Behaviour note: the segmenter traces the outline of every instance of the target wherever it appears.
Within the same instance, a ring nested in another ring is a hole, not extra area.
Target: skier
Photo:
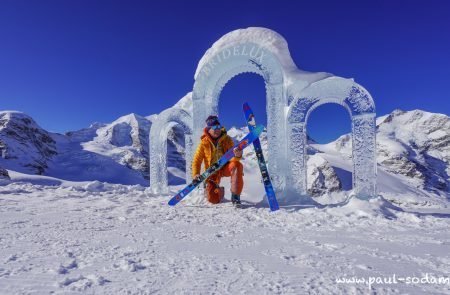
[[[206,126],[199,145],[196,150],[192,163],[192,173],[194,181],[200,177],[201,165],[203,161],[205,170],[218,160],[225,152],[233,147],[234,143],[230,136],[228,136],[225,128],[221,125],[217,116],[211,115],[206,120]],[[219,186],[222,177],[231,177],[231,185],[232,203],[237,206],[241,205],[240,197],[243,187],[243,166],[240,162],[243,152],[239,149],[235,149],[233,159],[217,172],[210,176],[206,181],[206,196],[208,201],[214,204],[220,203],[223,198],[223,188]]]

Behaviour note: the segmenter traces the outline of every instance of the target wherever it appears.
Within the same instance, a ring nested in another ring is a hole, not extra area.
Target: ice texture
[[[177,124],[184,130],[185,136],[185,141],[186,177],[187,182],[190,182],[191,176],[191,163],[193,154],[192,137],[193,132],[192,125],[192,117],[190,113],[184,109],[175,106],[166,110],[159,114],[157,118],[154,122],[150,130],[150,136],[149,141],[150,149],[150,185],[153,193],[168,193],[167,158],[167,140],[170,129]]]
[[[291,93],[291,102],[287,116],[287,123],[290,165],[288,182],[288,186],[294,189],[298,194],[306,194],[307,173],[306,169],[307,153],[306,155],[307,121],[312,111],[321,105],[328,103],[336,103],[341,105],[347,110],[352,121],[352,130],[353,186],[355,195],[361,198],[368,198],[376,195],[376,165],[375,108],[374,102],[367,90],[350,79],[346,79],[338,77],[330,77],[314,83],[297,93]]]

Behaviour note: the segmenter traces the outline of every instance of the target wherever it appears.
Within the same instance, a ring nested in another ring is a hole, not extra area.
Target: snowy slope
[[[371,210],[373,204],[357,202],[342,207],[314,208],[284,208],[272,214],[267,208],[249,207],[238,211],[228,203],[217,205],[188,205],[183,203],[174,208],[166,205],[169,196],[153,196],[144,187],[105,184],[94,182],[80,184],[66,183],[56,186],[49,186],[15,183],[0,187],[0,294],[276,294],[449,294],[450,284],[408,283],[399,282],[395,284],[368,283],[370,278],[392,279],[393,274],[398,278],[447,278],[450,272],[449,235],[450,213],[436,210],[408,213],[394,207],[385,207],[383,212]],[[367,283],[336,283],[337,279],[350,278],[367,279]]]

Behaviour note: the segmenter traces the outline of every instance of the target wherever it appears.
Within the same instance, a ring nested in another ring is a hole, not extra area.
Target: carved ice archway
[[[185,127],[186,141],[187,182],[191,179],[190,164],[194,150],[199,143],[205,120],[209,114],[218,114],[219,97],[223,88],[234,76],[248,72],[261,75],[264,80],[266,89],[267,133],[269,150],[268,163],[275,190],[288,192],[293,186],[296,198],[301,202],[312,198],[301,198],[306,195],[306,125],[309,114],[317,107],[325,103],[339,103],[349,111],[352,120],[353,164],[353,187],[357,197],[366,198],[376,195],[375,128],[375,107],[370,94],[353,80],[336,77],[328,73],[312,73],[303,71],[297,68],[291,57],[286,40],[276,32],[265,28],[248,28],[233,31],[223,36],[209,48],[200,61],[196,70],[192,96],[192,111],[183,115],[172,115],[163,111],[152,127],[151,135],[159,140],[151,141],[150,162],[151,189],[163,192],[168,190],[167,181],[167,159],[162,157],[167,149],[166,143],[167,133],[173,124],[179,124]]]
[[[369,198],[376,195],[376,167],[375,106],[372,97],[363,87],[351,80],[338,77],[332,77],[314,83],[297,93],[290,93],[291,101],[287,116],[288,142],[291,174],[288,180],[289,185],[294,188],[296,193],[303,196],[307,195],[307,169],[306,165],[307,155],[306,150],[307,136],[306,129],[308,117],[313,110],[323,104],[330,103],[337,103],[345,107],[349,113],[352,121],[353,190],[356,196],[363,199]]]
[[[213,45],[214,50],[208,50],[201,60],[196,72],[193,93],[193,113],[194,147],[198,144],[204,122],[208,115],[218,113],[219,96],[225,84],[235,76],[247,72],[255,73],[261,75],[264,80],[266,88],[267,132],[270,160],[268,164],[273,179],[273,183],[276,189],[281,190],[285,186],[286,158],[286,148],[282,140],[286,135],[285,120],[280,120],[280,116],[284,116],[284,111],[287,106],[287,101],[284,89],[284,69],[292,69],[296,67],[290,56],[286,41],[278,34],[271,30],[259,28],[255,30],[242,30],[234,31],[224,36]],[[263,34],[265,38],[258,38],[258,34]],[[237,106],[239,112],[242,106]]]
[[[186,178],[187,182],[190,182],[191,178],[191,168],[190,164],[192,160],[193,143],[192,138],[193,130],[192,117],[186,110],[179,108],[170,108],[160,113],[155,121],[152,125],[150,131],[150,144],[149,149],[150,161],[150,186],[153,193],[168,193],[167,158],[167,140],[170,129],[176,125],[179,125],[184,130],[185,138],[185,142]]]

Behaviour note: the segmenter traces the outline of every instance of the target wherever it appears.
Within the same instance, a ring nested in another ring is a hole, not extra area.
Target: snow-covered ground
[[[142,186],[113,185],[97,182],[75,183],[61,181],[56,187],[39,184],[37,175],[32,183],[16,182],[0,187],[0,294],[94,293],[112,294],[367,294],[371,292],[367,284],[337,283],[338,278],[374,280],[371,289],[380,294],[414,293],[450,294],[449,276],[450,272],[450,210],[445,207],[410,205],[403,211],[379,200],[369,203],[352,200],[347,204],[320,208],[311,208],[299,206],[284,207],[273,213],[264,206],[247,202],[244,210],[235,209],[227,202],[215,206],[191,200],[172,208],[166,205],[169,196],[153,196]],[[447,284],[427,283],[423,280],[446,278]],[[375,281],[393,279],[394,274],[398,284],[380,284]],[[400,282],[402,278],[414,281],[419,278],[423,283]],[[11,175],[17,180],[20,175]],[[252,199],[244,194],[243,199]]]
[[[450,120],[448,116],[416,110],[410,112],[396,111],[378,119],[377,143],[378,161],[377,186],[381,198],[366,203],[350,198],[352,185],[351,137],[347,134],[328,144],[317,144],[311,141],[308,148],[308,189],[318,204],[314,207],[296,205],[286,206],[271,214],[264,200],[264,190],[253,149],[246,149],[244,155],[245,186],[242,197],[246,205],[243,210],[235,210],[228,201],[217,206],[206,204],[200,190],[195,192],[174,208],[165,205],[181,186],[172,186],[171,196],[154,196],[143,185],[147,185],[148,131],[151,119],[132,114],[122,117],[110,124],[95,124],[88,128],[63,135],[53,134],[39,128],[30,117],[18,112],[3,112],[4,127],[0,132],[3,141],[0,165],[11,180],[0,176],[0,294],[94,293],[99,294],[363,294],[371,293],[386,294],[450,294],[450,243],[449,144]],[[168,141],[169,180],[174,184],[182,182],[184,175],[182,158],[184,137],[175,129]],[[228,134],[237,140],[246,134],[246,128],[230,128]],[[267,138],[265,132],[261,137],[263,151],[267,152]],[[222,181],[229,199],[229,180]],[[337,282],[344,280],[366,280],[367,283]],[[277,195],[279,201],[286,201],[289,196]]]

